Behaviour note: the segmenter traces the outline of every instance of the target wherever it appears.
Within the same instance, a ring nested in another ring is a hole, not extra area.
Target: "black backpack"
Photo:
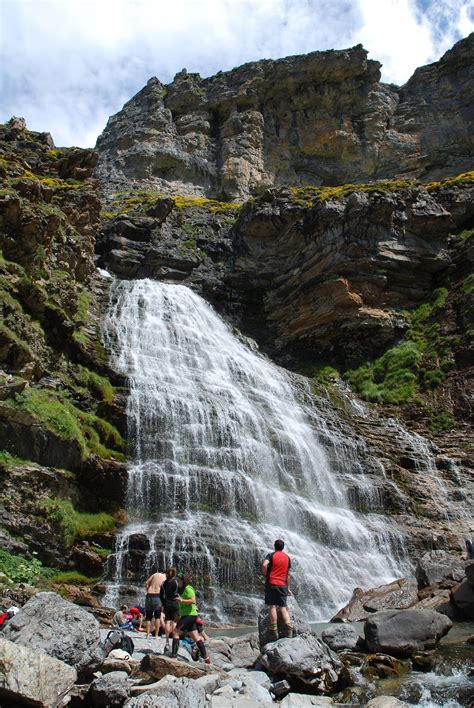
[[[108,633],[104,643],[104,648],[107,655],[114,649],[120,649],[127,652],[132,657],[134,650],[134,643],[130,636],[126,635],[123,630],[113,629]]]

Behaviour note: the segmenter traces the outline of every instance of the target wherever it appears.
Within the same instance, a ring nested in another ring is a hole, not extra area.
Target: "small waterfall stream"
[[[301,381],[296,387],[291,376],[245,345],[203,299],[185,286],[144,280],[117,282],[112,286],[110,307],[104,333],[114,367],[128,377],[130,391],[127,408],[131,460],[127,498],[129,521],[119,536],[109,568],[109,581],[104,603],[113,605],[123,599],[142,600],[143,581],[149,572],[173,564],[191,571],[204,591],[203,610],[219,621],[253,618],[263,595],[259,567],[275,538],[283,537],[293,561],[294,584],[311,620],[327,618],[348,600],[354,586],[372,587],[403,575],[401,543],[396,533],[375,513],[359,514],[350,509],[343,475],[358,476],[367,487],[357,455],[342,432],[326,424],[324,418],[308,403],[309,391]]]

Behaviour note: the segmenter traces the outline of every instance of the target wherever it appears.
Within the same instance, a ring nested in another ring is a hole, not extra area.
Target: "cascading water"
[[[140,599],[144,580],[148,572],[174,564],[191,571],[204,591],[203,609],[219,620],[255,617],[255,607],[261,600],[260,564],[276,538],[283,537],[293,561],[293,572],[299,600],[313,620],[326,618],[346,602],[354,586],[373,586],[403,575],[394,550],[399,540],[376,514],[357,514],[349,508],[347,493],[342,480],[344,474],[362,476],[359,462],[344,435],[331,429],[297,391],[289,374],[246,346],[200,297],[185,286],[144,280],[115,282],[104,335],[115,367],[128,377],[130,389],[127,408],[131,454],[127,500],[129,522],[120,535],[109,569],[110,579],[104,603],[113,604],[124,598]],[[328,441],[326,454],[322,441]]]

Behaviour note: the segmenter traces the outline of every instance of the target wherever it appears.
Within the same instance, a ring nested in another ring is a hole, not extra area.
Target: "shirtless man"
[[[160,626],[162,622],[161,617],[162,609],[162,605],[160,597],[160,591],[162,583],[166,580],[166,576],[164,573],[156,572],[148,578],[145,584],[146,589],[145,608],[146,632],[146,638],[149,639],[150,633],[151,622],[154,617],[155,621],[155,636],[157,639]]]

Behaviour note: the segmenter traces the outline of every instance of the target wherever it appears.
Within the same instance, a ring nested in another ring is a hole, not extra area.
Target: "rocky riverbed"
[[[448,614],[467,621],[474,607],[473,562],[462,562],[463,577],[450,592],[450,601],[430,610],[417,603],[408,604],[406,593],[400,592],[401,581],[387,585],[383,594],[378,587],[357,597],[357,612],[362,608],[368,614],[364,622],[347,622],[340,618],[355,610],[353,601],[324,627],[311,627],[294,597],[288,600],[294,626],[294,636],[289,638],[281,631],[278,641],[269,641],[269,623],[267,609],[262,605],[258,619],[258,629],[232,637],[220,635],[217,629],[206,643],[211,665],[193,661],[189,644],[182,642],[176,660],[170,657],[163,638],[147,638],[140,632],[127,632],[134,644],[133,652],[119,657],[107,654],[105,641],[110,628],[102,627],[91,612],[51,592],[39,592],[32,596],[4,626],[0,636],[0,701],[2,705],[54,708],[61,706],[92,708],[123,706],[127,708],[157,708],[165,706],[180,708],[211,708],[264,706],[276,702],[287,708],[314,705],[345,705],[390,708],[409,705],[454,707],[472,705],[474,686],[472,662],[473,621],[453,622]],[[440,585],[456,574],[456,564],[447,565],[447,558],[424,557],[418,565],[418,584],[425,582],[429,571]],[[463,610],[456,603],[460,596],[463,600]]]

